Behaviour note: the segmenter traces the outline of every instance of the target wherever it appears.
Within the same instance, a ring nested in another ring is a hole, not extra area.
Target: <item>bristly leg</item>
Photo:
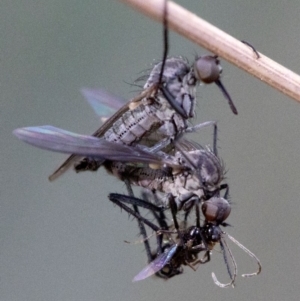
[[[164,1],[163,20],[163,46],[164,46],[162,63],[161,68],[160,74],[159,76],[158,87],[162,86],[162,79],[165,65],[165,61],[166,62],[169,49],[169,41],[168,22],[168,17],[167,4],[168,0],[166,0]]]

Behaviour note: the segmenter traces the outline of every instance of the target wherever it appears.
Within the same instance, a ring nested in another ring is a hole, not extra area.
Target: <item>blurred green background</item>
[[[146,256],[142,245],[127,245],[122,240],[137,240],[137,224],[107,200],[108,192],[126,192],[124,185],[101,170],[96,174],[88,173],[77,175],[70,172],[52,184],[46,178],[66,156],[33,148],[17,140],[10,132],[17,127],[49,124],[79,133],[92,133],[99,125],[99,121],[78,90],[83,87],[101,87],[128,99],[136,94],[135,89],[129,85],[146,69],[162,57],[162,26],[117,1],[72,1],[68,0],[14,1],[2,0],[0,6],[0,133],[1,137],[0,238],[0,300],[102,300],[252,300],[299,300],[300,291],[299,174],[300,127],[299,123],[300,105],[235,67],[223,61],[223,82],[230,93],[240,113],[234,116],[216,86],[201,86],[198,90],[197,122],[216,119],[219,123],[219,153],[226,165],[228,182],[231,188],[232,210],[228,222],[234,226],[226,230],[251,249],[261,260],[263,267],[262,275],[251,279],[238,278],[236,289],[221,289],[215,286],[211,278],[211,271],[216,272],[222,282],[228,280],[221,254],[214,252],[211,262],[200,267],[197,272],[185,267],[185,274],[167,281],[151,278],[139,283],[132,283],[132,277],[146,265]],[[239,1],[235,0],[219,1],[182,1],[177,2],[238,39],[248,41],[264,54],[296,72],[300,73],[299,46],[299,24],[300,6],[298,1]],[[200,55],[208,53],[173,32],[170,38],[170,55],[183,55],[192,61],[196,52]],[[240,274],[256,269],[253,263],[237,246],[232,246]],[[211,131],[205,130],[192,138],[203,144],[211,143]]]

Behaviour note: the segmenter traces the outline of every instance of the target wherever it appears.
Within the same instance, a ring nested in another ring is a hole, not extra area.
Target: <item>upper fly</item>
[[[84,95],[93,106],[98,114],[103,118],[103,113],[99,113],[99,106],[105,102],[106,108],[110,102],[115,109],[119,103],[120,109],[104,122],[104,124],[91,136],[100,137],[104,137],[106,140],[127,145],[134,145],[139,144],[151,147],[159,143],[163,145],[168,145],[179,135],[186,131],[191,131],[198,126],[193,127],[189,126],[189,121],[195,114],[196,92],[196,86],[202,81],[207,82],[215,82],[219,87],[221,82],[219,78],[222,69],[217,58],[213,56],[206,56],[198,58],[191,67],[187,61],[179,57],[173,57],[166,60],[164,66],[161,81],[159,83],[162,62],[155,65],[148,78],[141,93],[123,106],[121,106],[121,101],[103,90],[94,90],[84,89]],[[81,158],[73,154],[49,177],[50,181],[54,180],[68,169],[74,163],[79,161]],[[98,161],[95,168],[94,161],[91,167],[88,163],[82,169],[96,170],[103,163]],[[210,71],[213,75],[212,79],[208,80]],[[223,93],[229,95],[221,84]],[[217,71],[218,77],[214,76]]]

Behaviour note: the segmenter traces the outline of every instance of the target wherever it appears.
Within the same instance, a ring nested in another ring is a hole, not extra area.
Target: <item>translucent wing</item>
[[[178,244],[173,244],[170,248],[166,249],[164,253],[161,254],[148,265],[140,272],[133,278],[133,282],[143,280],[153,275],[159,271],[164,268],[164,267],[172,258],[177,250]]]
[[[121,107],[110,117],[104,122],[102,126],[91,135],[95,137],[100,137],[104,135],[104,134],[124,113],[128,111],[131,103],[137,104],[141,100],[145,97],[153,92],[154,87],[150,87],[144,90],[141,94],[134,98],[130,101],[126,103]],[[74,163],[80,159],[80,157],[74,153],[65,160],[49,177],[49,181],[53,181],[61,175],[71,167]],[[87,89],[83,93],[86,98],[91,100],[91,103],[95,102],[101,102],[108,103],[108,101],[104,101],[104,94],[101,94],[100,90],[94,90],[94,92],[90,92],[93,91]],[[118,102],[115,98],[112,102],[116,105]],[[109,99],[114,98],[110,94]],[[98,113],[98,109],[93,109]],[[99,106],[94,105],[98,108]],[[104,115],[103,113],[99,115]],[[101,90],[102,92],[105,90]],[[109,92],[104,92],[107,93]]]
[[[108,141],[102,138],[97,138],[92,136],[82,135],[51,126],[39,126],[37,127],[32,127],[20,128],[13,131],[13,134],[25,142],[40,148],[63,153],[73,153],[77,155],[98,158],[115,161],[128,162],[150,163],[159,164],[167,164],[171,166],[177,166],[155,154],[148,152],[136,147],[132,147]]]
[[[124,99],[120,97],[114,95],[108,92],[103,89],[96,89],[84,88],[80,90],[82,91],[81,92],[84,97],[93,109],[98,116],[100,117],[103,122],[110,116],[122,107],[127,101]]]

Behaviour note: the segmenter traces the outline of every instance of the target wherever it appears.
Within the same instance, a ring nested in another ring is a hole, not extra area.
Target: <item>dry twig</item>
[[[300,77],[293,72],[260,53],[260,58],[258,58],[253,50],[248,46],[190,12],[173,2],[168,1],[168,23],[170,28],[192,41],[223,58],[233,64],[260,79],[276,89],[300,102]],[[120,0],[131,6],[154,19],[161,22],[163,17],[163,10],[164,0]]]

